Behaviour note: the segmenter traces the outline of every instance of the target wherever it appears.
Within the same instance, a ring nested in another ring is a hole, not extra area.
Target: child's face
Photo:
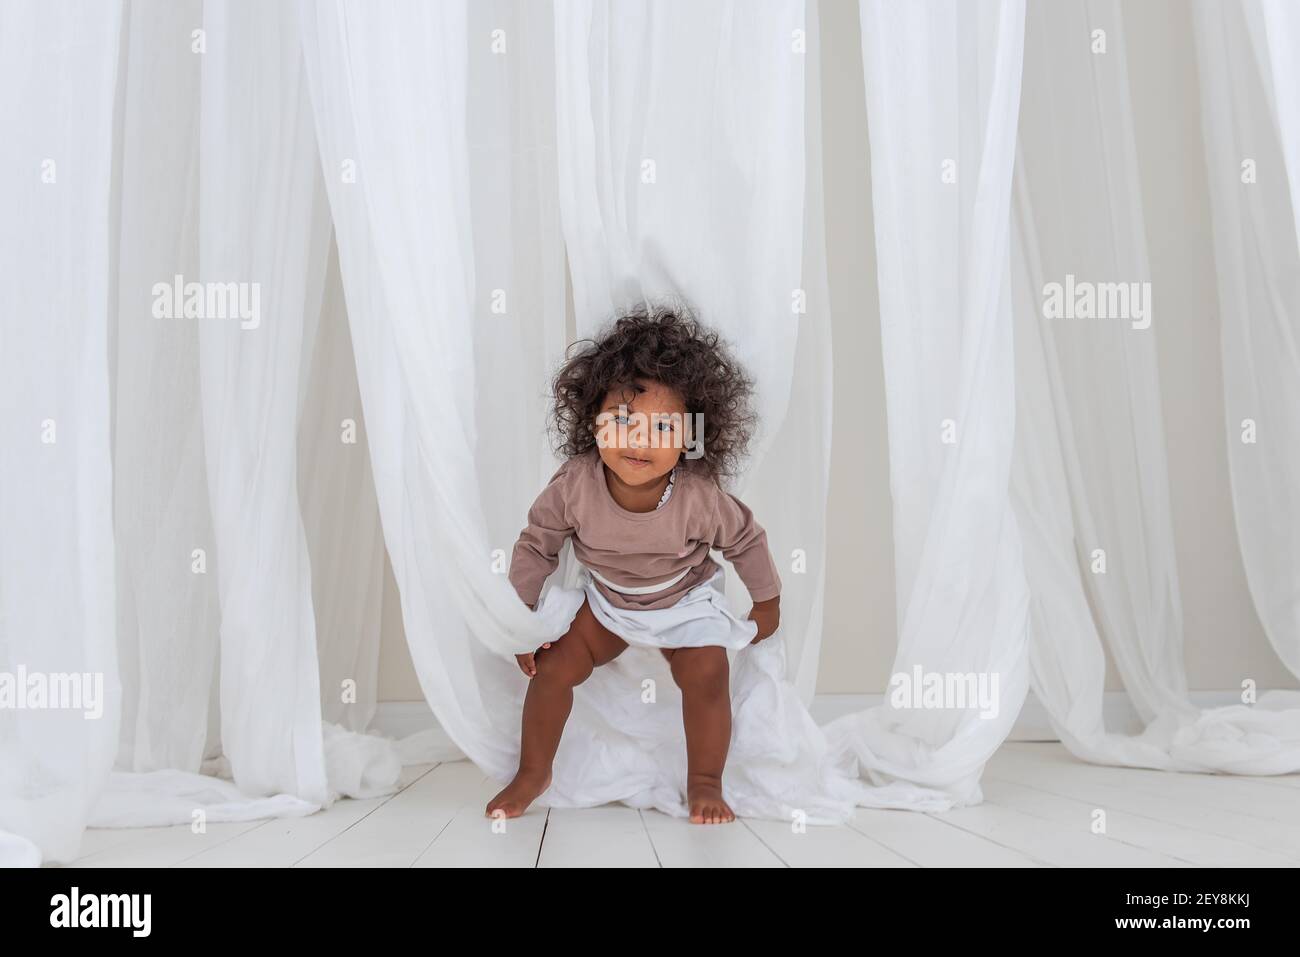
[[[606,396],[595,426],[598,450],[604,464],[629,486],[639,486],[652,483],[666,475],[678,462],[686,441],[684,430],[688,425],[685,404],[676,391],[654,380],[638,379],[631,385],[612,389]]]

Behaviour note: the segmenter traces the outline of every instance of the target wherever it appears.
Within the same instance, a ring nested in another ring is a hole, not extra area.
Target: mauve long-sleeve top
[[[525,604],[535,605],[547,577],[555,570],[563,543],[572,536],[575,558],[594,573],[595,585],[614,606],[637,611],[671,606],[693,587],[710,579],[719,567],[709,554],[715,548],[732,563],[755,603],[779,596],[782,584],[768,546],[766,533],[743,503],[685,461],[677,469],[673,490],[664,505],[650,512],[635,512],[622,508],[611,496],[598,452],[593,449],[562,464],[529,510],[527,522],[513,549],[508,578]],[[628,594],[609,588],[600,578],[625,588],[650,588],[685,574],[669,587],[646,594]]]

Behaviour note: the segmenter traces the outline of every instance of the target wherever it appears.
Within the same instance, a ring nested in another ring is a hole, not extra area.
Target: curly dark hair
[[[557,453],[570,458],[596,448],[595,424],[607,394],[617,386],[639,378],[656,381],[677,391],[690,415],[702,414],[703,455],[691,463],[716,481],[736,475],[747,449],[756,418],[752,407],[753,381],[717,333],[701,325],[686,306],[641,306],[611,322],[595,339],[580,340],[571,346],[553,380],[552,428]]]

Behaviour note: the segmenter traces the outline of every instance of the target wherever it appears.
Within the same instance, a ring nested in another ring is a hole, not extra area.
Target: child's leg
[[[688,762],[687,793],[691,823],[723,823],[734,821],[735,815],[723,799],[722,778],[731,736],[731,707],[729,683],[729,664],[726,649],[719,647],[697,647],[666,651],[674,679],[681,690]]]
[[[626,643],[600,624],[585,600],[568,632],[561,638],[535,654],[536,674],[530,680],[523,709],[520,764],[514,779],[487,804],[486,815],[491,816],[498,811],[511,818],[522,815],[528,807],[550,784],[552,764],[573,702],[573,688],[587,679],[595,668],[612,660],[627,647]]]

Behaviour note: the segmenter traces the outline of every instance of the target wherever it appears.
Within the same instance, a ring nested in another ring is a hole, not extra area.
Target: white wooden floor
[[[327,811],[305,818],[210,825],[205,834],[192,834],[188,826],[129,830],[91,829],[75,866],[176,866],[429,867],[452,866],[555,867],[575,866],[914,867],[961,866],[1300,866],[1300,774],[1262,779],[1095,767],[1075,760],[1059,744],[1006,743],[991,762],[983,779],[985,804],[938,814],[860,809],[851,827],[812,827],[797,834],[783,821],[742,820],[732,825],[706,827],[617,805],[579,811],[535,809],[496,834],[481,809],[497,788],[469,762],[407,768],[400,793],[377,799],[340,802]],[[1105,834],[1092,833],[1097,810],[1105,811]]]

